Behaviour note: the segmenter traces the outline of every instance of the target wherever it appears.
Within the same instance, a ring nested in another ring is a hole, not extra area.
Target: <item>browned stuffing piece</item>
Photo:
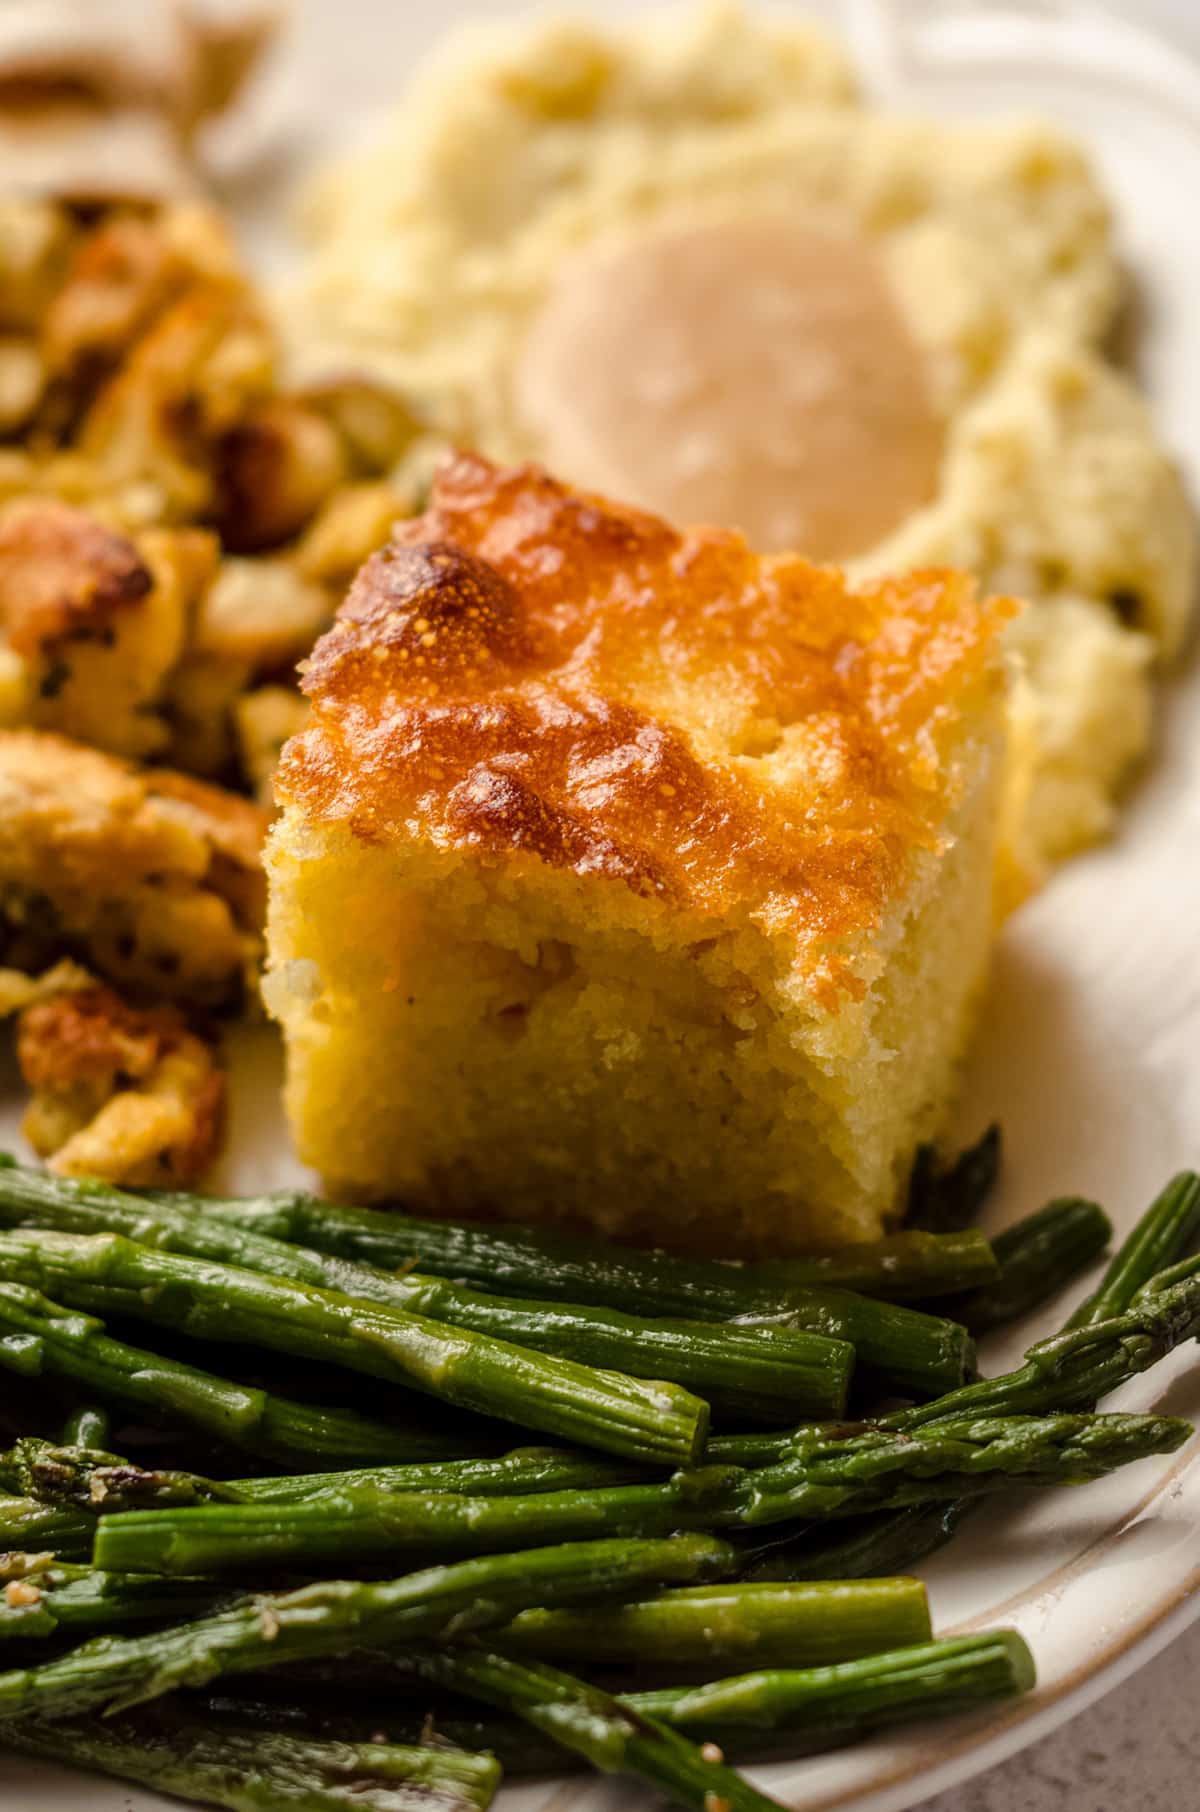
[[[221,1136],[225,1082],[212,1047],[189,1030],[179,1010],[169,1007],[131,1008],[108,987],[96,986],[52,996],[25,1009],[19,1018],[17,1050],[22,1075],[34,1092],[22,1129],[33,1148],[58,1174],[96,1176],[119,1185],[149,1186],[195,1180],[214,1156]]]
[[[35,973],[63,955],[73,956],[136,1000],[167,998],[208,1008],[233,1008],[243,1000],[259,959],[263,897],[259,851],[265,816],[250,802],[168,769],[142,768],[44,732],[0,731],[0,962]]]
[[[278,386],[275,337],[218,215],[199,204],[108,210],[96,222],[51,201],[0,201],[0,442],[0,561],[0,724],[48,728],[120,755],[163,760],[206,777],[269,790],[278,695],[328,623],[350,577],[415,503],[415,481],[404,464],[421,428],[403,401],[378,385],[347,375],[288,394]],[[243,709],[265,687],[265,710]]]

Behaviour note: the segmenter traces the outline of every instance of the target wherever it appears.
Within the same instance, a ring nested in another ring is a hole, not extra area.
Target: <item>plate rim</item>
[[[951,1729],[865,1786],[841,1787],[801,1803],[804,1812],[907,1812],[990,1771],[1052,1733],[1142,1668],[1200,1618],[1200,1551],[1179,1586],[1147,1608],[1137,1621],[1081,1660],[1061,1678],[997,1709],[953,1719]],[[1031,1604],[1064,1579],[1090,1567],[1098,1552],[1103,1552],[1191,1472],[1200,1478],[1200,1448],[1194,1438],[1157,1485],[1126,1515],[1075,1556],[1025,1590],[978,1615],[938,1632],[947,1637],[997,1625],[1018,1606]],[[792,1803],[788,1783],[778,1788],[783,1805]],[[559,1812],[556,1801],[543,1812]],[[922,1727],[932,1732],[938,1727],[931,1722]]]

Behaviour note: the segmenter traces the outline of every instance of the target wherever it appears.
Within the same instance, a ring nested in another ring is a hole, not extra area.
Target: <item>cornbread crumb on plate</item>
[[[565,1222],[684,1250],[751,1254],[875,1236],[895,1211],[916,1144],[941,1126],[987,962],[1004,749],[1005,683],[998,638],[1014,607],[980,600],[963,574],[934,571],[857,587],[794,556],[756,557],[734,533],[672,530],[663,520],[573,491],[534,468],[503,470],[466,455],[441,470],[429,509],[367,563],[307,668],[313,723],[285,747],[277,784],[282,813],[269,840],[269,1004],[287,1035],[289,1110],[300,1153],[337,1193],[518,1220]]]

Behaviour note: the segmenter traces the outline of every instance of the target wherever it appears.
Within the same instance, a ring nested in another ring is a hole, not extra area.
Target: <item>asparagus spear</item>
[[[944,1418],[910,1434],[881,1430],[847,1441],[811,1439],[798,1444],[789,1458],[774,1467],[748,1474],[739,1495],[738,1522],[744,1528],[802,1517],[820,1519],[973,1495],[1019,1480],[1023,1484],[1079,1484],[1142,1458],[1175,1451],[1194,1433],[1189,1422],[1164,1416],[1064,1415]]]
[[[762,1315],[755,1324],[759,1332],[796,1326],[850,1344],[878,1387],[887,1394],[927,1398],[957,1386],[974,1372],[975,1349],[969,1333],[960,1323],[906,1306],[877,1300],[826,1286],[819,1290],[792,1290],[786,1310],[776,1316]],[[726,1323],[720,1332],[723,1339],[740,1324]]]
[[[550,1659],[688,1669],[738,1662],[763,1667],[798,1667],[834,1662],[930,1640],[931,1629],[924,1585],[908,1577],[815,1583],[735,1583],[678,1589],[624,1604],[523,1612],[496,1637],[506,1649]]]
[[[765,1545],[757,1556],[742,1567],[740,1575],[745,1581],[850,1580],[905,1573],[951,1540],[971,1504],[971,1500],[924,1503],[897,1510],[850,1518],[829,1528],[806,1529],[799,1535]]]
[[[701,1322],[652,1322],[591,1307],[564,1304],[549,1312],[542,1303],[490,1295],[409,1271],[399,1275],[283,1242],[169,1202],[150,1204],[137,1196],[93,1186],[93,1194],[42,1174],[9,1170],[5,1179],[11,1192],[0,1205],[21,1213],[26,1221],[68,1232],[116,1232],[164,1251],[211,1259],[400,1309],[582,1363],[686,1384],[727,1412],[766,1419],[788,1419],[797,1413],[838,1414],[843,1408],[853,1362],[852,1352],[832,1350],[825,1337],[792,1328],[742,1328],[716,1333]]]
[[[991,1239],[1000,1268],[998,1277],[974,1291],[943,1305],[943,1312],[966,1325],[977,1336],[1019,1318],[1052,1296],[1102,1253],[1112,1236],[1111,1222],[1099,1205],[1081,1198],[1062,1198],[1052,1202]]]
[[[579,1362],[675,1381],[695,1390],[720,1411],[760,1420],[837,1415],[843,1408],[854,1356],[825,1345],[826,1340],[848,1344],[897,1393],[928,1397],[963,1383],[974,1358],[970,1338],[956,1322],[834,1288],[791,1288],[785,1304],[754,1312],[738,1309],[744,1321],[715,1331],[696,1319],[653,1320],[560,1301],[550,1310],[543,1302],[490,1294],[410,1270],[401,1275],[283,1241],[172,1200],[150,1202],[114,1189],[70,1182],[12,1168],[0,1171],[0,1210],[40,1226],[76,1233],[116,1232],[160,1250],[226,1263],[389,1306]],[[656,1313],[652,1304],[638,1303],[643,1316]],[[731,1267],[712,1267],[736,1278]]]
[[[952,1638],[826,1667],[747,1674],[691,1688],[661,1690],[632,1695],[633,1703],[682,1729],[716,1732],[718,1741],[768,1730],[810,1735],[822,1746],[908,1719],[956,1713],[973,1704],[1020,1696],[1035,1684],[1034,1662],[1026,1643],[1016,1631],[1001,1630],[980,1635]]]
[[[434,1492],[504,1496],[551,1490],[577,1490],[638,1481],[640,1469],[581,1450],[528,1447],[493,1458],[218,1481],[190,1473],[143,1468],[123,1459],[82,1449],[63,1449],[24,1436],[9,1453],[22,1490],[40,1502],[67,1504],[108,1514],[134,1509],[207,1502],[246,1503],[306,1503],[350,1489],[367,1488],[387,1493]]]
[[[776,1430],[712,1435],[706,1444],[705,1463],[711,1465],[744,1467],[750,1469],[775,1464],[787,1454],[804,1431],[832,1425],[814,1423],[787,1430]]]
[[[1151,1299],[1175,1290],[1177,1286],[1185,1286],[1193,1283],[1200,1275],[1200,1265],[1196,1256],[1191,1256],[1176,1263],[1157,1273],[1133,1292],[1131,1306],[1134,1308]]]
[[[1005,1412],[1009,1406],[1035,1411],[1064,1401],[1083,1409],[1198,1331],[1200,1312],[1196,1260],[1154,1275],[1157,1267],[1192,1234],[1193,1183],[1187,1172],[1167,1186],[1142,1217],[1097,1292],[1068,1324],[1063,1336],[1032,1349],[1022,1369],[924,1408],[888,1419],[889,1426],[909,1429],[955,1405]],[[948,1538],[972,1500],[963,1500],[879,1516],[865,1534],[868,1569],[910,1566]],[[1036,1262],[1043,1232],[1049,1234],[1051,1246],[1062,1255],[1079,1237],[1080,1249],[1101,1233],[1099,1213],[1087,1213],[1089,1204],[1055,1203],[1012,1230],[1012,1244],[996,1243],[1003,1264],[1014,1252]],[[803,1536],[749,1569],[755,1577],[790,1577],[800,1569],[806,1576],[853,1573],[854,1555],[838,1537],[812,1552],[812,1537]],[[1137,1315],[1138,1286],[1150,1274],[1139,1296],[1171,1294],[1148,1319]],[[738,1441],[711,1442],[712,1457],[736,1458]],[[1133,1319],[1095,1323],[1090,1318],[1099,1303],[1114,1316],[1127,1315],[1133,1305]],[[1071,1339],[1074,1320],[1096,1328],[1096,1342]],[[946,1528],[907,1522],[913,1515],[939,1516],[946,1518]],[[1047,1272],[1055,1269],[1052,1253],[1046,1255]]]
[[[503,1498],[392,1494],[360,1489],[330,1495],[310,1504],[203,1505],[179,1510],[138,1511],[101,1519],[95,1535],[94,1564],[114,1570],[215,1575],[266,1566],[316,1569],[335,1560],[498,1552],[543,1542],[660,1534],[672,1529],[748,1529],[785,1521],[837,1518],[969,1495],[1009,1485],[1081,1483],[1149,1455],[1174,1451],[1193,1431],[1184,1421],[1162,1417],[1058,1415],[948,1419],[909,1435],[877,1430],[798,1444],[788,1459],[757,1473],[710,1467],[659,1483]]]
[[[958,1714],[975,1706],[1020,1696],[1034,1685],[1034,1663],[1026,1644],[1014,1630],[940,1640],[831,1666],[753,1672],[698,1686],[679,1686],[622,1694],[623,1702],[701,1740],[715,1741],[729,1759],[744,1761],[779,1750],[785,1742],[788,1755],[820,1751],[906,1721]],[[196,1714],[207,1720],[270,1729],[293,1728],[355,1741],[386,1733],[391,1740],[412,1741],[426,1729],[465,1748],[493,1751],[511,1775],[561,1771],[566,1760],[561,1750],[512,1718],[470,1712],[455,1700],[428,1710],[424,1701],[409,1704],[395,1689],[412,1690],[399,1665],[378,1656],[380,1697],[365,1702],[360,1691],[351,1698],[327,1690],[305,1697],[303,1687],[291,1686],[289,1698],[256,1685],[253,1696],[223,1692],[197,1694]],[[441,1670],[451,1684],[456,1663],[467,1650],[448,1649]]]
[[[284,1805],[298,1812],[485,1812],[498,1786],[502,1768],[492,1757],[444,1748],[321,1741],[307,1736],[231,1728],[209,1729],[200,1721],[156,1708],[113,1719],[8,1722],[3,1739],[11,1748],[237,1812],[276,1812]]]
[[[605,1773],[633,1773],[678,1804],[703,1812],[765,1812],[778,1806],[704,1749],[698,1749],[664,1723],[593,1686],[549,1667],[478,1649],[462,1648],[445,1654],[427,1653],[420,1662],[424,1675],[441,1684],[449,1673],[453,1686],[517,1716]]]
[[[349,1692],[333,1681],[313,1691],[307,1678],[243,1677],[227,1689],[191,1691],[179,1696],[187,1714],[210,1724],[235,1726],[243,1730],[300,1731],[310,1736],[350,1742],[447,1743],[464,1750],[494,1754],[508,1776],[516,1774],[561,1773],[585,1764],[516,1719],[493,1715],[464,1700],[440,1693],[435,1706],[414,1678],[388,1666],[386,1687],[373,1696],[357,1686]],[[384,1658],[372,1656],[383,1673]]]
[[[1089,1407],[1200,1333],[1200,1266],[1180,1265],[1169,1287],[1143,1290],[1124,1313],[1065,1331],[1028,1349],[1022,1366],[996,1378],[965,1386],[939,1399],[884,1417],[878,1426],[895,1431],[911,1431],[946,1417],[969,1415],[1039,1414],[1053,1407],[1068,1409]],[[1130,1288],[1140,1271],[1131,1268]]]
[[[306,1682],[289,1683],[289,1692],[272,1690],[279,1682],[249,1678],[237,1682],[238,1690],[192,1692],[182,1696],[189,1713],[209,1723],[280,1732],[295,1730],[339,1741],[444,1742],[469,1751],[494,1753],[506,1775],[561,1774],[585,1766],[583,1758],[569,1753],[517,1719],[490,1713],[445,1694],[431,1707],[428,1696],[408,1701],[395,1690],[397,1684],[406,1695],[414,1691],[413,1681],[403,1676],[388,1680],[386,1696],[368,1697],[360,1690],[341,1692],[333,1684],[305,1697]]]
[[[0,1496],[0,1553],[45,1549],[70,1558],[89,1553],[95,1529],[94,1520],[79,1510],[46,1505],[26,1497]]]
[[[1002,1152],[1002,1138],[999,1126],[992,1124],[973,1146],[966,1148],[947,1169],[939,1173],[935,1154],[929,1146],[920,1148],[915,1162],[910,1190],[908,1221],[911,1226],[936,1233],[963,1231],[977,1218],[994,1186],[999,1172]]]
[[[1186,1170],[1173,1177],[1133,1229],[1112,1260],[1097,1290],[1083,1302],[1066,1323],[1067,1330],[1096,1325],[1126,1311],[1139,1290],[1176,1261],[1200,1229],[1200,1175]]]
[[[109,1446],[111,1431],[110,1419],[107,1410],[96,1404],[82,1404],[70,1414],[64,1426],[60,1444],[64,1447],[81,1447],[96,1450],[105,1450]]]
[[[229,1598],[228,1589],[211,1582],[184,1580],[166,1582],[153,1575],[113,1575],[82,1565],[59,1562],[53,1555],[23,1553],[0,1556],[0,1639],[48,1636],[57,1632],[106,1631],[133,1623],[202,1615]]]
[[[299,1403],[235,1383],[107,1336],[102,1321],[64,1308],[24,1285],[0,1281],[0,1366],[31,1378],[48,1374],[77,1380],[108,1400],[172,1416],[262,1458],[294,1465],[297,1461],[330,1464],[410,1459],[461,1454],[463,1444],[456,1436],[426,1429],[401,1428],[348,1410]]]
[[[687,1464],[701,1453],[707,1433],[708,1405],[680,1387],[581,1366],[394,1309],[281,1278],[160,1251],[112,1234],[84,1236],[16,1229],[0,1236],[0,1275],[40,1286],[49,1285],[72,1306],[125,1312],[205,1339],[238,1340],[305,1357],[314,1357],[393,1382],[407,1384],[449,1402],[649,1463]]]
[[[434,1558],[520,1551],[549,1543],[650,1537],[684,1529],[697,1531],[736,1521],[736,1474],[701,1471],[650,1484],[502,1497],[470,1497],[446,1493],[400,1494],[358,1488],[295,1504],[202,1505],[184,1510],[137,1511],[98,1520],[93,1555],[96,1564],[113,1570],[218,1575],[278,1567],[315,1572],[332,1565],[395,1561],[418,1565]]]
[[[727,1575],[736,1560],[731,1545],[710,1536],[684,1535],[665,1540],[583,1542],[460,1562],[381,1582],[325,1581],[284,1594],[254,1597],[205,1619],[138,1636],[99,1638],[43,1665],[0,1673],[0,1720],[36,1717],[62,1718],[102,1710],[119,1711],[190,1684],[203,1684],[218,1676],[279,1666],[300,1659],[336,1656],[357,1645],[403,1645],[425,1638],[455,1638],[508,1621],[533,1600],[550,1605],[634,1594],[651,1587],[698,1582]]]
[[[60,1447],[29,1436],[17,1440],[8,1456],[25,1493],[43,1504],[71,1505],[83,1510],[114,1512],[133,1507],[178,1506],[207,1501],[241,1501],[237,1493],[220,1484],[186,1472],[143,1468],[110,1453],[81,1447]]]
[[[422,1219],[396,1212],[349,1208],[292,1191],[247,1198],[210,1198],[182,1192],[129,1194],[90,1180],[63,1180],[17,1165],[0,1153],[0,1219],[13,1223],[50,1225],[65,1231],[119,1230],[111,1214],[136,1201],[143,1215],[133,1236],[152,1244],[164,1210],[182,1210],[214,1227],[225,1225],[386,1270],[419,1266],[422,1273],[464,1280],[484,1291],[636,1310],[640,1313],[722,1322],[740,1315],[786,1314],[792,1290],[835,1288],[898,1301],[918,1301],[984,1284],[997,1273],[989,1242],[974,1230],[942,1236],[913,1231],[811,1257],[742,1265],[682,1259],[534,1229]]]

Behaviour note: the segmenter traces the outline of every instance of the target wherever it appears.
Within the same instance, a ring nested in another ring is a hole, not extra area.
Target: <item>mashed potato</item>
[[[420,79],[380,141],[325,174],[307,209],[313,253],[297,317],[316,327],[309,351],[348,354],[406,385],[442,432],[502,459],[541,458],[565,477],[685,519],[737,524],[762,548],[793,545],[863,576],[916,564],[969,564],[991,588],[1021,590],[1035,605],[1009,638],[1025,669],[1028,801],[1021,832],[1031,866],[1069,853],[1109,827],[1115,795],[1149,738],[1153,658],[1175,651],[1186,629],[1194,584],[1193,530],[1185,495],[1136,391],[1102,353],[1122,295],[1105,201],[1079,148],[1037,124],[978,128],[874,115],[857,103],[846,61],[832,42],[806,28],[720,4],[614,29],[549,23],[457,39]]]

